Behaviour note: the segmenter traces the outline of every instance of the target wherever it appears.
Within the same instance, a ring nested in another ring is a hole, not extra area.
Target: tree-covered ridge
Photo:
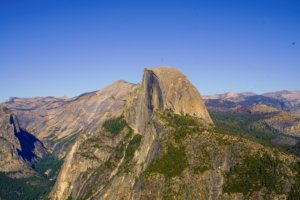
[[[278,195],[291,199],[295,199],[299,193],[300,182],[299,181],[300,172],[297,168],[300,159],[286,153],[280,148],[273,147],[264,143],[257,143],[257,139],[250,137],[244,137],[233,132],[226,128],[215,126],[210,126],[202,123],[201,120],[189,115],[180,115],[175,113],[171,110],[167,110],[159,114],[159,116],[165,124],[166,136],[162,138],[158,152],[140,180],[146,188],[155,188],[160,184],[160,194],[163,199],[190,199],[203,197],[199,199],[207,199],[210,193],[208,192],[212,187],[220,191],[221,196],[211,196],[210,198],[230,199],[235,198],[252,199],[258,196],[267,199],[271,199]],[[211,181],[216,181],[213,186],[210,186]]]
[[[26,200],[45,199],[48,195],[52,188],[56,180],[57,175],[60,168],[63,162],[64,161],[55,158],[51,156],[48,156],[40,160],[33,166],[36,170],[38,174],[34,176],[27,178],[11,178],[8,174],[0,173],[0,195],[1,199],[6,200]]]
[[[253,193],[255,191],[259,191],[263,186],[269,191],[277,191],[280,195],[283,191],[284,182],[280,179],[284,176],[283,166],[281,161],[275,157],[274,158],[269,155],[265,153],[261,155],[260,154],[256,155],[250,155],[245,157],[238,163],[232,167],[226,174],[226,183],[224,186],[224,192],[233,193],[242,193],[245,195]]]
[[[209,111],[216,126],[220,132],[225,132],[242,137],[248,138],[255,141],[284,150],[297,156],[300,156],[300,138],[293,136],[288,136],[267,124],[264,120],[269,118],[271,114],[263,114],[265,113],[258,114],[231,112]],[[296,145],[287,143],[291,141],[296,143]]]
[[[80,191],[76,196],[80,199],[96,198],[99,193],[99,186],[107,187],[109,182],[115,178],[125,174],[131,174],[135,165],[134,158],[135,152],[139,149],[143,136],[134,132],[123,116],[116,117],[107,119],[102,125],[97,132],[88,136],[81,143],[76,154],[76,159],[86,163],[93,163],[93,165],[87,167],[87,169],[81,172],[78,179],[83,182],[78,183],[82,189]]]

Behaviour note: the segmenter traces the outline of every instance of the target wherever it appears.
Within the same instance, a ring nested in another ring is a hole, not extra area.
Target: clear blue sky
[[[164,65],[176,67],[188,76],[202,94],[211,94],[229,91],[251,91],[259,93],[284,89],[300,89],[300,0],[208,0],[204,1],[146,0],[131,1],[97,0],[0,0],[0,103],[12,96],[22,97],[43,96],[74,96],[86,92],[100,89],[117,80],[121,79],[136,83],[141,81],[143,68]]]

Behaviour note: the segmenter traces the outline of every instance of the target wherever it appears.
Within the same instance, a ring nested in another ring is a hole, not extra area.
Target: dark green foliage
[[[203,131],[204,127],[202,123],[200,122],[198,118],[188,115],[189,114],[183,115],[175,114],[172,110],[168,109],[161,114],[162,119],[166,121],[168,125],[174,128],[174,132],[172,134],[177,143],[180,143],[181,140],[185,138],[187,134],[195,133],[199,133]]]
[[[284,137],[288,137],[298,139],[299,141],[295,146],[283,145],[274,143],[273,140],[275,137],[281,135],[279,131],[274,129],[267,124],[263,122],[263,119],[268,118],[270,114],[253,114],[247,113],[229,112],[225,112],[211,111],[210,114],[216,126],[217,127],[215,131],[224,134],[229,134],[241,136],[255,141],[268,146],[275,147],[282,150],[293,154],[299,157],[300,156],[300,139],[291,136],[283,135]]]
[[[120,167],[117,174],[124,173],[129,173],[132,168],[133,163],[131,161],[135,151],[139,146],[141,141],[142,135],[133,135],[133,131],[131,127],[126,123],[125,124],[127,133],[124,136],[116,148],[115,151],[107,161],[103,163],[100,167],[93,171],[86,174],[92,174],[88,178],[83,173],[82,178],[85,182],[82,187],[83,187],[79,196],[78,199],[87,199],[93,195],[96,191],[95,184],[100,185],[102,184],[105,185],[109,184],[109,178],[113,170],[115,170],[118,165]],[[123,134],[125,131],[121,133],[123,137]]]
[[[193,167],[193,172],[196,174],[201,174],[208,170],[212,169],[211,162],[212,158],[211,156],[211,152],[206,148],[201,148],[201,151],[198,151],[196,154],[196,158],[198,162],[197,162],[196,166]]]
[[[164,111],[163,115],[161,115],[163,119],[164,118],[167,121],[169,125],[177,127],[186,127],[195,126],[199,126],[199,122],[198,119],[189,115],[188,114],[184,115],[175,114],[172,110],[168,109]]]
[[[39,174],[38,176],[33,176],[28,178],[24,178],[18,179],[10,178],[6,173],[0,173],[0,199],[16,200],[18,199],[23,200],[27,200],[46,198],[52,188],[54,184],[59,170],[64,160],[58,160],[50,155],[40,160],[33,166]],[[48,175],[44,174],[48,170],[50,171]]]
[[[193,168],[193,172],[196,174],[201,174],[210,169],[209,167],[205,166],[198,166]]]
[[[185,149],[181,147],[174,147],[173,145],[169,145],[166,154],[162,156],[163,157],[159,159],[152,162],[148,168],[146,172],[147,173],[157,172],[163,174],[164,176],[169,178],[172,177],[181,175],[182,171],[188,166],[188,163],[185,152]]]
[[[72,200],[72,196],[70,196],[66,199],[68,200]]]
[[[133,157],[135,152],[140,145],[140,144],[142,137],[142,136],[138,134],[133,136],[133,138],[132,139],[133,131],[128,124],[125,125],[128,127],[128,131],[127,133],[117,147],[115,153],[109,160],[104,163],[104,167],[108,169],[110,169],[114,168],[123,157],[124,155],[124,159],[121,169],[122,167],[123,171],[128,172],[130,171],[130,162]]]
[[[298,137],[298,141],[297,144],[291,147],[292,146],[285,146],[285,149],[289,152],[296,155],[296,156],[300,157],[300,140]]]
[[[109,161],[109,162],[113,162],[114,163],[119,161],[124,156],[124,152],[129,139],[132,137],[133,133],[133,131],[131,127],[126,123],[127,129],[128,127],[128,131],[127,133],[122,140],[117,147],[114,155]]]
[[[137,150],[140,145],[142,137],[142,136],[138,134],[134,136],[131,141],[129,141],[128,145],[125,152],[125,158],[123,162],[122,167],[123,171],[126,173],[130,172],[132,167],[132,163],[130,162],[132,159],[136,150]]]
[[[114,165],[111,161],[112,160],[108,160],[104,163],[104,167],[110,169],[111,169],[115,166]]]
[[[44,178],[40,177],[36,177],[17,179],[11,178],[7,175],[4,173],[0,173],[0,198],[6,200],[29,200],[38,199],[42,197],[43,196],[45,197],[50,191],[52,185],[46,180]]]
[[[282,190],[282,185],[280,182],[280,178],[285,175],[280,171],[281,167],[281,161],[266,154],[261,155],[253,155],[245,157],[241,162],[231,168],[229,172],[226,175],[226,180],[223,191],[229,193],[237,193],[250,194],[255,191],[259,191],[261,188],[265,187],[269,192],[273,191],[280,194]]]
[[[133,158],[135,152],[140,145],[140,144],[142,137],[142,136],[138,134],[136,135],[135,135],[131,141],[129,143],[125,152],[125,160],[129,160]]]
[[[295,163],[293,168],[294,172],[296,172],[295,181],[296,182],[292,185],[291,190],[288,195],[288,200],[299,200],[300,198],[300,161],[299,161]]]
[[[38,161],[34,166],[34,167],[39,174],[44,175],[47,170],[51,170],[50,171],[49,175],[47,175],[48,178],[52,178],[56,176],[57,176],[58,172],[62,165],[64,161],[63,159],[58,160],[60,159],[55,158],[52,156],[48,156]]]
[[[163,174],[165,177],[169,178],[181,175],[182,171],[188,166],[188,162],[185,151],[185,147],[182,143],[187,134],[195,133],[196,132],[200,132],[201,126],[200,120],[196,118],[189,115],[180,115],[175,113],[171,110],[167,109],[159,116],[166,121],[169,126],[173,127],[173,131],[167,136],[166,141],[162,143],[163,146],[166,145],[167,152],[159,159],[153,161],[146,170],[146,174],[151,174],[149,173],[155,172]]]
[[[115,158],[117,161],[121,159],[123,156],[124,151],[126,146],[126,141],[121,141],[116,150],[115,154]]]
[[[110,119],[108,120],[103,123],[103,127],[113,135],[116,135],[120,133],[124,128],[127,124],[126,121],[123,116],[121,116],[116,118]]]
[[[210,112],[210,114],[216,126],[217,128],[218,126],[218,131],[236,134],[237,135],[241,135],[250,137],[253,139],[259,140],[265,142],[271,143],[271,140],[275,134],[280,134],[274,130],[270,129],[266,124],[259,123],[259,121],[265,118],[264,115],[256,114],[245,113],[229,112],[221,112],[213,111],[215,112]]]

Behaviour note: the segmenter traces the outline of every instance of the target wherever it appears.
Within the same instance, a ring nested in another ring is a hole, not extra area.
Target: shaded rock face
[[[0,105],[0,141],[1,145],[0,156],[0,168],[1,172],[11,173],[10,174],[15,177],[25,177],[30,176],[35,173],[31,168],[32,163],[34,163],[37,158],[43,158],[47,153],[47,152],[43,145],[36,137],[20,128],[17,118],[13,113],[4,106]]]
[[[121,97],[113,94],[115,102],[122,100],[123,104],[117,104],[112,107],[116,109],[106,109],[106,115],[99,121],[98,128],[93,130],[89,136],[83,136],[78,139],[67,156],[64,164],[54,188],[51,193],[51,199],[66,199],[70,196],[76,199],[116,199],[127,198],[133,194],[133,186],[137,177],[145,170],[157,152],[159,145],[159,141],[163,134],[163,125],[156,112],[162,112],[166,109],[171,109],[176,113],[193,115],[205,123],[211,124],[212,122],[199,93],[186,77],[177,70],[167,67],[160,67],[152,69],[145,69],[142,84],[131,88]],[[126,129],[117,136],[109,136],[109,133],[101,127],[102,122],[108,119],[115,118],[124,114],[125,119],[133,133],[127,134],[128,130]],[[141,135],[142,139],[131,160],[128,160],[126,153],[137,135]],[[93,141],[98,141],[96,146],[87,150],[85,147],[87,143],[92,147]],[[96,155],[88,158],[84,156],[88,150],[88,155]],[[130,173],[126,172],[127,166],[130,165]],[[106,163],[114,163],[113,167],[109,169],[110,164]],[[124,153],[118,153],[120,149],[124,149]],[[115,158],[120,156],[119,160]]]
[[[177,70],[169,67],[160,67],[151,69],[145,69],[141,86],[122,81],[118,81],[99,91],[84,94],[72,99],[58,98],[40,98],[28,100],[15,99],[7,103],[20,117],[20,127],[16,117],[10,114],[7,109],[2,109],[4,113],[8,114],[3,123],[9,133],[1,132],[6,143],[8,151],[0,152],[0,157],[7,158],[5,163],[0,161],[1,166],[17,166],[16,170],[20,169],[21,164],[15,162],[21,162],[30,169],[30,163],[43,154],[39,147],[40,141],[24,130],[32,131],[38,138],[42,140],[50,152],[60,157],[65,157],[63,165],[49,197],[56,200],[71,199],[226,199],[276,199],[279,190],[284,200],[291,191],[299,191],[300,169],[300,163],[298,158],[292,156],[243,138],[232,135],[215,127],[199,93],[186,77]],[[267,111],[272,114],[278,110],[263,106],[253,108],[253,112]],[[247,182],[243,182],[254,169],[255,171]],[[242,189],[249,187],[248,191],[241,190],[240,184],[244,184]],[[240,167],[242,174],[235,170]],[[272,180],[270,184],[266,178]],[[229,94],[230,98],[236,95]],[[252,163],[257,163],[258,167]]]
[[[197,117],[207,123],[211,124],[213,123],[201,97],[199,92],[197,90],[183,74],[176,69],[168,67],[159,67],[150,69],[145,68],[141,87],[137,89],[128,96],[127,103],[127,108],[126,116],[131,125],[139,131],[144,131],[146,125],[149,121],[154,111],[162,111],[166,109],[170,109],[179,114],[188,114]]]
[[[86,103],[97,101],[97,104],[85,104],[88,110],[94,112],[92,116],[89,115],[89,119],[81,119],[84,120],[91,120],[87,131],[80,135],[66,156],[65,161],[60,172],[56,183],[51,193],[51,199],[65,199],[72,195],[76,198],[83,197],[84,193],[89,191],[83,189],[88,183],[88,177],[93,175],[97,170],[111,155],[113,151],[112,151],[120,142],[125,135],[125,133],[121,134],[122,137],[112,137],[105,131],[101,127],[102,123],[107,119],[114,118],[120,116],[124,113],[124,109],[126,102],[126,98],[129,93],[137,87],[137,85],[131,84],[123,81],[119,81],[98,92],[91,94],[88,102],[85,96],[79,97],[76,101],[80,100]],[[92,144],[95,140],[97,144]],[[85,179],[81,178],[84,174]],[[85,185],[81,182],[87,183]],[[84,115],[80,117],[85,117]]]
[[[187,114],[198,117],[208,123],[212,123],[211,119],[207,111],[203,101],[198,91],[192,84],[189,79],[176,69],[167,67],[158,67],[160,68],[145,69],[143,83],[144,88],[146,91],[146,101],[151,101],[145,103],[150,103],[154,108],[159,110],[172,109],[175,113],[182,114]]]
[[[41,140],[49,151],[60,158],[64,157],[77,138],[82,133],[89,133],[97,130],[99,123],[102,118],[109,117],[110,114],[107,109],[113,106],[117,108],[125,103],[127,93],[137,86],[124,81],[118,81],[99,91],[92,92],[83,94],[77,97],[71,99],[47,97],[43,98],[23,99],[19,99],[15,98],[5,104],[16,112],[22,128],[27,130]]]
[[[70,198],[75,199],[210,199],[276,199],[279,195],[277,191],[277,186],[281,192],[282,199],[286,198],[291,190],[298,187],[296,183],[300,174],[293,168],[300,159],[246,139],[222,132],[211,124],[210,117],[206,110],[195,109],[185,101],[195,102],[199,105],[203,104],[202,99],[198,97],[199,93],[188,92],[190,86],[182,87],[181,83],[176,87],[185,89],[187,97],[180,97],[180,91],[172,91],[170,84],[177,84],[164,80],[165,74],[174,73],[172,77],[182,77],[176,70],[163,67],[155,69],[145,69],[142,85],[138,85],[128,92],[126,100],[123,105],[113,106],[115,110],[107,110],[108,114],[103,119],[95,132],[81,137],[75,143],[68,154],[58,179],[49,198],[57,200]],[[120,119],[120,115],[128,124],[116,134],[105,128],[105,124]],[[245,188],[249,187],[248,194],[234,183],[243,184],[245,179],[254,169],[257,176],[244,183],[250,183]],[[265,185],[265,177],[273,177],[272,172],[276,172],[274,182]],[[253,161],[257,162],[258,166],[249,165]],[[234,170],[239,167],[242,169],[240,173]],[[260,172],[267,172],[266,176]]]
[[[18,152],[21,157],[25,160],[31,163],[33,163],[38,158],[43,158],[47,153],[47,152],[42,142],[33,135],[26,131],[21,128],[20,127],[18,123],[17,117],[11,114],[10,119],[10,124],[13,125],[14,129],[14,133],[15,137],[19,140],[20,145],[20,149],[18,149]]]

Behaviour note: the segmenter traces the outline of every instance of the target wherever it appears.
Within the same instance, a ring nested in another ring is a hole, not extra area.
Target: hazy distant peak
[[[282,100],[289,100],[298,101],[300,104],[300,91],[296,90],[292,91],[284,90],[281,91],[273,92],[262,94],[265,96],[266,96]]]
[[[226,93],[218,94],[207,96],[202,97],[206,100],[213,99],[219,99],[231,101],[240,101],[247,97],[251,96],[256,95],[255,93],[251,92],[235,93],[237,92],[228,92]]]
[[[22,98],[14,97],[10,98],[7,102],[4,102],[4,106],[5,104],[9,109],[13,109],[30,110],[42,107],[43,106],[52,104],[56,103],[60,104],[65,102],[66,100],[67,102],[67,98],[55,97],[49,96],[45,97],[37,96],[39,97],[26,98]]]
[[[127,90],[125,91],[131,90],[132,86],[133,87],[137,85],[123,80],[119,80],[117,81],[116,81],[104,88],[96,92],[98,94],[109,93],[107,94],[114,93],[114,91],[125,90]]]

